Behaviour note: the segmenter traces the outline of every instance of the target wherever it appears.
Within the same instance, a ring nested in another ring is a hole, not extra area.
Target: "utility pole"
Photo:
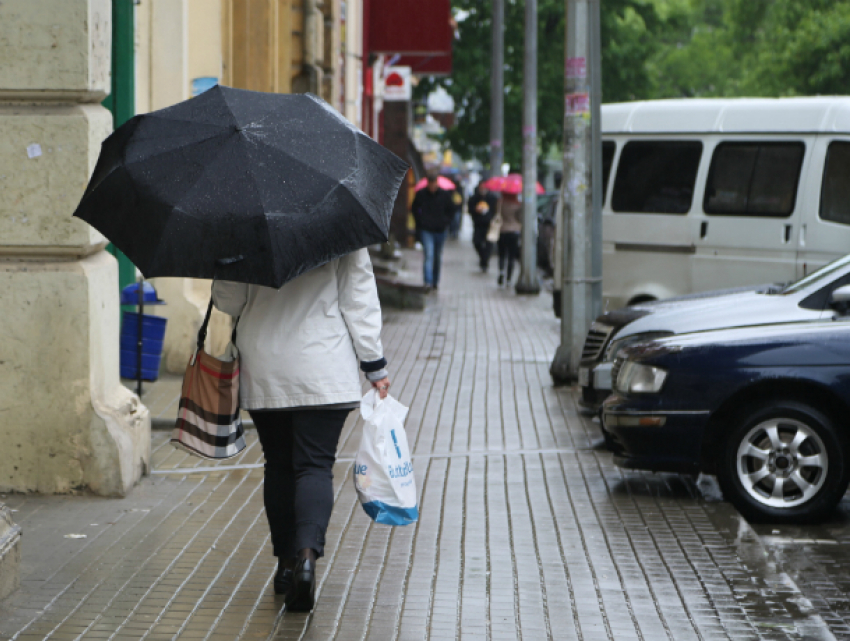
[[[521,262],[522,266],[521,274],[516,286],[517,293],[534,295],[539,294],[540,288],[537,276],[537,197],[536,193],[537,177],[537,0],[525,0],[525,31],[523,93],[523,148],[522,152],[523,200],[523,214]]]
[[[566,0],[565,79],[564,168],[560,197],[563,201],[563,232],[561,316],[561,343],[550,368],[550,373],[556,382],[569,382],[577,375],[584,340],[592,320],[599,311],[601,304],[601,183],[600,100],[601,96],[600,45],[600,0]]]
[[[492,0],[491,43],[491,111],[490,134],[490,176],[496,176],[501,175],[501,167],[503,162],[504,116],[504,0]]]

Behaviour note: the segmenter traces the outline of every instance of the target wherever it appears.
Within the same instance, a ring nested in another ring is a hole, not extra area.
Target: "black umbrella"
[[[92,224],[133,261],[146,277],[170,276],[224,279],[278,287],[300,274],[367,245],[387,241],[391,211],[408,165],[347,122],[340,114],[316,96],[259,93],[218,86],[197,97],[162,110],[132,118],[104,141],[96,169],[74,215]]]

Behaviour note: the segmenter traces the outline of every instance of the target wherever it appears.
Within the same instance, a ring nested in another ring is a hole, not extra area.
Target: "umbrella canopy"
[[[443,176],[438,176],[437,180],[439,189],[454,191],[456,188],[455,184],[449,179]],[[415,191],[419,191],[427,186],[428,182],[427,178],[423,178],[416,183],[414,187]]]
[[[523,184],[522,175],[517,173],[513,173],[506,176],[495,176],[490,178],[484,182],[484,186],[491,191],[496,191],[509,194],[518,194],[522,193],[522,186]],[[546,193],[539,181],[536,185],[536,193],[541,194]]]
[[[357,129],[321,99],[308,94],[268,94],[217,86],[193,99],[129,120],[104,141],[95,171],[74,215],[92,224],[134,262],[146,277],[169,276],[224,279],[278,287],[302,273],[365,246],[387,240],[392,207],[408,165]]]

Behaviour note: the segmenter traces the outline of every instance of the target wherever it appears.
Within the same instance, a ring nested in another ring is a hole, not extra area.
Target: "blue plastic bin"
[[[150,381],[157,380],[159,371],[166,325],[166,319],[157,316],[142,314],[142,379]],[[123,312],[120,340],[120,374],[122,378],[133,379],[138,379],[137,351],[138,333],[138,314],[133,312]]]

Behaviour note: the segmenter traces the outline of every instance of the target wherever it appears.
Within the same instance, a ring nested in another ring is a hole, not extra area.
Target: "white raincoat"
[[[239,317],[236,345],[241,356],[240,401],[242,409],[270,409],[359,402],[363,392],[357,360],[365,371],[382,370],[385,364],[380,336],[382,321],[375,280],[367,249],[362,249],[301,275],[278,289],[217,280],[213,287],[214,306],[233,317]]]

